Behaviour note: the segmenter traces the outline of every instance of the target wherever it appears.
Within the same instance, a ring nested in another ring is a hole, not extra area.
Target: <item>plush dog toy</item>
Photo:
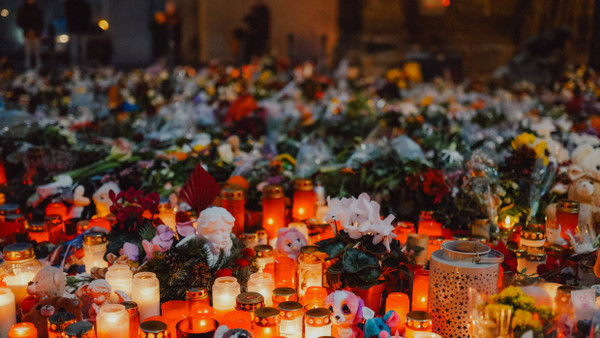
[[[307,241],[305,237],[298,229],[294,228],[282,228],[278,230],[277,235],[276,250],[278,255],[286,256],[295,260],[297,260],[300,254],[302,247],[307,245]]]
[[[386,338],[399,337],[398,333],[396,330],[392,336],[392,332],[391,327],[396,327],[400,326],[401,319],[399,315],[391,309],[385,314],[383,318],[377,317],[369,319],[365,322],[364,329],[364,338]]]
[[[363,300],[350,291],[335,291],[327,296],[325,300],[325,307],[331,311],[332,315],[332,336],[340,338],[358,338],[362,337],[361,332],[356,325],[360,323],[365,319],[373,317],[374,313],[372,310],[364,306]]]

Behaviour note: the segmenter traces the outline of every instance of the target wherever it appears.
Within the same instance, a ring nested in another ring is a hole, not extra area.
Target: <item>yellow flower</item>
[[[263,71],[260,76],[259,79],[260,82],[264,82],[268,80],[271,77],[272,73],[271,71],[267,70],[265,71]]]
[[[489,304],[485,306],[485,313],[489,319],[497,323],[498,323],[504,320],[510,319],[512,312],[512,307],[508,305],[501,304],[497,304],[493,303],[494,304]]]
[[[523,329],[521,330],[530,329],[537,330],[541,329],[541,324],[538,319],[533,318],[533,314],[528,311],[518,309],[516,310],[512,320],[512,325],[513,329],[518,328]]]
[[[420,104],[422,107],[431,105],[433,103],[434,99],[432,96],[426,96],[421,100]]]
[[[531,145],[535,143],[536,139],[535,135],[530,133],[524,132],[515,138],[511,143],[512,146],[514,150],[517,150],[523,146],[527,146]]]
[[[397,68],[393,68],[386,72],[386,78],[388,82],[395,82],[402,77],[402,72],[401,70]]]
[[[407,62],[406,64],[405,62],[403,69],[406,75],[410,81],[414,83],[418,83],[422,82],[422,76],[421,67],[419,63],[415,62]]]

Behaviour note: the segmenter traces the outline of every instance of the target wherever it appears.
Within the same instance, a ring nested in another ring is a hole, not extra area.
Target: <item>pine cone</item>
[[[208,284],[212,276],[211,275],[209,266],[203,262],[198,262],[192,267],[191,274],[192,279],[196,287],[204,287],[208,286]]]
[[[165,254],[165,263],[170,267],[174,267],[182,265],[185,263],[186,257],[181,253],[176,250],[172,249],[169,249]]]

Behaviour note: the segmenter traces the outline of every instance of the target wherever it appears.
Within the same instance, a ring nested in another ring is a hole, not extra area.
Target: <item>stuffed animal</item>
[[[96,316],[99,312],[99,308],[104,304],[108,303],[111,292],[111,286],[105,279],[99,279],[91,282],[91,283],[84,285],[78,289],[75,293],[81,303],[81,307],[82,313],[85,319],[95,320]]]
[[[307,241],[305,237],[298,229],[294,228],[280,228],[277,233],[276,251],[278,255],[286,256],[295,260],[297,260],[300,254],[302,247],[307,245]]]
[[[361,323],[365,317],[369,318],[373,316],[374,312],[369,308],[364,306],[363,300],[352,292],[343,290],[345,291],[335,291],[327,296],[324,303],[326,308],[330,310],[332,314],[332,336],[339,338],[354,338],[361,337],[361,331],[358,329],[357,324]]]
[[[109,192],[112,190],[117,196],[120,191],[119,186],[114,182],[107,182],[101,186],[94,193],[92,198],[95,204],[96,208],[96,215],[99,217],[107,217],[110,213],[110,207],[112,206],[112,202],[109,197]]]
[[[69,218],[81,218],[85,207],[89,206],[91,202],[90,198],[89,198],[84,195],[86,190],[84,185],[76,185],[73,190],[72,197],[68,198],[68,202],[73,203],[69,211]]]
[[[397,331],[393,332],[393,336],[390,327],[399,327],[401,321],[400,317],[397,313],[391,310],[385,314],[383,318],[379,317],[372,318],[366,320],[364,327],[364,334],[363,332],[365,338],[383,338],[400,337]]]
[[[568,199],[579,202],[580,207],[578,227],[580,231],[586,238],[579,238],[579,244],[585,242],[592,242],[596,237],[596,233],[600,232],[600,180],[596,179],[597,172],[590,172],[586,171],[577,165],[571,165],[568,170],[568,177],[572,182],[569,187],[567,195]],[[546,210],[546,216],[550,219],[556,219],[556,202],[548,206]],[[555,229],[554,232],[550,231],[547,235],[548,241],[558,244],[561,244],[556,232],[560,233],[560,229]]]
[[[82,319],[82,314],[80,309],[71,299],[63,297],[57,296],[55,297],[48,297],[40,301],[36,306],[23,316],[22,321],[25,322],[32,322],[35,326],[38,333],[38,337],[48,337],[47,320],[52,315],[59,312],[68,312],[73,313],[78,321]]]
[[[66,278],[64,273],[58,268],[51,266],[45,266],[39,270],[32,281],[27,285],[27,292],[29,296],[25,298],[21,305],[21,313],[27,313],[40,301],[50,297],[63,296],[66,289]]]

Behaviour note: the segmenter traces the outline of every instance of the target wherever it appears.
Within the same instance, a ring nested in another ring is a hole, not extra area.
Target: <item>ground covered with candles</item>
[[[537,86],[530,83],[422,82],[418,65],[407,63],[404,68],[390,69],[383,77],[361,76],[353,67],[340,67],[333,78],[319,73],[312,63],[304,63],[291,70],[271,57],[237,68],[212,64],[207,68],[175,67],[171,72],[150,70],[119,71],[109,68],[42,73],[0,73],[0,234],[3,253],[0,294],[0,337],[80,336],[95,331],[98,337],[140,337],[167,331],[178,337],[230,337],[236,330],[240,336],[301,338],[336,337],[590,337],[600,333],[596,296],[600,289],[600,261],[596,261],[600,229],[600,76],[588,68],[571,66],[552,86]]]

